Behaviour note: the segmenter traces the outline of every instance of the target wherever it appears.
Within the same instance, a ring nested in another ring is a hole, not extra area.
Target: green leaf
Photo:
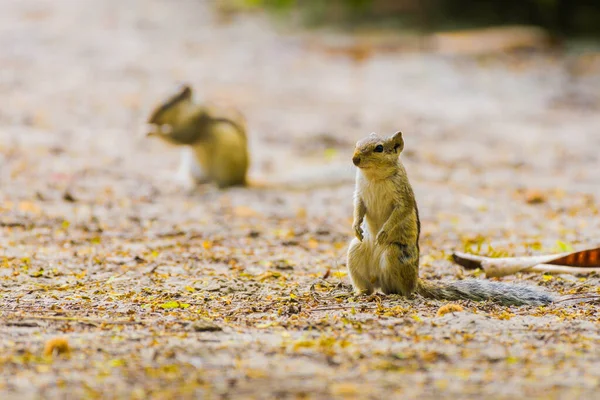
[[[126,365],[126,361],[122,359],[113,359],[109,361],[109,365],[112,367],[119,367],[124,366]]]
[[[569,244],[558,240],[556,243],[556,249],[560,252],[570,252],[574,251],[573,247]]]
[[[31,275],[30,273],[30,276],[35,278],[40,277],[42,277],[44,273],[44,269],[41,269],[37,271],[32,273]]]
[[[160,308],[165,309],[174,309],[178,308],[185,309],[191,306],[190,305],[190,304],[185,303],[181,303],[177,301],[170,301],[159,305]]]

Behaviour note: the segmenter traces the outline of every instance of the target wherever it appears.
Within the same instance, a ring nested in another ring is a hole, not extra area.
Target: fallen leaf
[[[62,198],[64,201],[71,202],[76,202],[77,200],[71,193],[70,191],[65,191],[63,194]]]
[[[439,308],[436,314],[436,316],[440,317],[445,315],[445,314],[464,311],[464,309],[461,305],[453,303],[449,303],[444,305]]]
[[[163,309],[175,309],[179,308],[184,309],[190,307],[190,304],[178,302],[179,301],[170,301],[161,304],[157,307],[159,307]]]
[[[58,337],[59,338],[54,338],[47,341],[45,345],[43,353],[45,357],[51,357],[61,355],[68,355],[71,351],[70,347],[66,338]]]
[[[546,196],[541,192],[538,190],[528,190],[526,193],[526,202],[529,204],[541,204],[546,202],[547,200]]]

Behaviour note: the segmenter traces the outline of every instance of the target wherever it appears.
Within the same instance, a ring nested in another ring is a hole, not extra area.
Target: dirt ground
[[[421,275],[428,279],[483,278],[460,270],[448,258],[452,251],[480,247],[481,254],[537,254],[600,245],[600,219],[598,214],[600,127],[600,52],[578,46],[561,55],[543,53],[466,57],[400,52],[375,53],[361,61],[307,47],[304,35],[282,35],[261,15],[243,15],[223,24],[202,0],[3,0],[0,4],[0,391],[1,399],[133,398],[138,399],[235,398],[594,398],[600,386],[598,305],[517,307],[462,301],[464,311],[435,316],[443,302],[387,296],[353,297],[345,270],[345,248],[351,236],[352,183],[301,190],[203,188],[189,195],[172,180],[178,163],[178,150],[140,136],[143,121],[152,107],[184,81],[192,83],[200,99],[229,102],[242,109],[249,121],[253,178],[269,179],[338,165],[353,173],[350,157],[354,142],[372,131],[387,133],[402,129],[406,143],[404,159],[419,202],[422,222]],[[505,278],[563,293],[598,292],[599,277],[528,275]],[[58,336],[67,339],[71,352],[45,357],[44,344]]]

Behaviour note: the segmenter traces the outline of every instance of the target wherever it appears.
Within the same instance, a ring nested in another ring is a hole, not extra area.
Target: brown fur
[[[192,89],[188,86],[184,86],[179,92],[157,107],[148,118],[148,123],[153,127],[147,136],[156,136],[169,143],[184,146],[178,178],[185,186],[192,188],[198,183],[213,182],[222,188],[232,186],[247,184],[247,174],[249,167],[249,156],[248,152],[245,122],[240,114],[230,110],[201,106],[194,103],[192,97]]]

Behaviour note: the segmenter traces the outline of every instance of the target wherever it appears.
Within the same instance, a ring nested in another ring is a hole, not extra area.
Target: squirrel
[[[284,179],[272,179],[265,181],[249,180],[248,171],[250,166],[246,122],[242,114],[232,109],[212,107],[196,104],[193,100],[192,88],[188,85],[183,85],[179,91],[153,110],[147,121],[150,129],[146,133],[146,137],[157,137],[169,143],[182,147],[180,165],[176,178],[186,188],[193,189],[196,185],[206,183],[216,183],[219,188],[225,188],[233,186],[242,186],[265,189],[271,188],[304,190],[323,186],[328,187],[353,182],[353,173],[346,165],[327,168],[319,166],[312,171],[305,166],[299,173],[287,171]]]
[[[243,186],[247,184],[247,174],[249,167],[249,158],[246,131],[246,124],[242,115],[233,111],[202,106],[194,103],[191,86],[183,85],[180,91],[154,110],[147,121],[150,126],[147,136],[159,138],[169,143],[182,146],[181,159],[177,179],[187,187],[192,187],[196,184],[214,182],[220,188],[235,186]]]
[[[554,295],[530,286],[472,279],[450,282],[431,283],[419,278],[419,254],[420,221],[416,200],[405,169],[399,157],[405,145],[401,131],[388,137],[381,137],[374,133],[357,142],[352,160],[357,168],[354,197],[354,219],[353,228],[355,237],[350,242],[347,254],[347,265],[353,288],[357,294],[370,294],[379,287],[384,294],[398,294],[408,297],[415,294],[428,298],[442,300],[492,300],[505,305],[544,305],[557,301]]]

